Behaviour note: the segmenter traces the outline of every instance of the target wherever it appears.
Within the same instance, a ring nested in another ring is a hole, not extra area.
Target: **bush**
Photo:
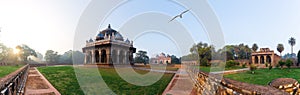
[[[268,63],[265,63],[265,66],[268,67]]]
[[[226,62],[226,67],[232,67],[238,65],[239,65],[239,63],[232,60],[230,60]]]
[[[281,66],[278,64],[277,63],[276,68],[279,68]]]
[[[244,64],[246,63],[242,64],[242,68],[246,68],[246,64]]]
[[[269,65],[269,70],[270,70],[274,67],[272,65]]]
[[[253,75],[254,73],[254,71],[258,68],[253,64],[250,65],[250,69],[252,73]]]
[[[281,60],[277,63],[280,65],[281,69],[283,68],[283,67],[286,63],[283,61]]]
[[[290,59],[289,59],[287,60],[286,60],[285,64],[289,69],[293,63],[294,62]]]

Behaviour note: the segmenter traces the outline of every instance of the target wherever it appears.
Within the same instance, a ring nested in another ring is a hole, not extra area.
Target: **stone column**
[[[91,59],[92,58],[91,64],[94,64],[95,62],[95,54],[92,50],[91,54],[92,53]]]
[[[252,64],[255,64],[255,56],[252,55],[251,57],[252,59]]]
[[[261,58],[260,60],[261,56],[258,56],[258,64],[262,63],[261,62]]]
[[[274,60],[274,53],[272,53],[271,60],[271,64],[275,65]]]
[[[99,54],[99,64],[101,64],[101,50],[100,49],[98,50]]]
[[[84,63],[85,64],[87,64],[87,53],[88,55],[87,51],[85,54]]]
[[[264,55],[264,61],[263,59],[264,63],[267,63],[267,55]]]

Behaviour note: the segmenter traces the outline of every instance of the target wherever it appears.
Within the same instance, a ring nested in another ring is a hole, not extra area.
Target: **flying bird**
[[[183,12],[176,16],[172,18],[169,22],[173,21],[174,20],[179,17],[182,18],[184,13],[188,12],[190,9],[184,11]]]

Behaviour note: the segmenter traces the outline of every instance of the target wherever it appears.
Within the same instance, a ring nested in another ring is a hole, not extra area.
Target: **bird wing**
[[[190,10],[187,10],[183,12],[182,11],[181,15],[189,11]]]
[[[175,19],[181,15],[176,15],[178,16],[173,17],[169,22],[173,21]]]

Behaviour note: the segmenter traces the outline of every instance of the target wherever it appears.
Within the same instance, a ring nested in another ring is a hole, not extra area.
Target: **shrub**
[[[281,66],[278,64],[277,63],[276,68],[279,68]]]
[[[289,69],[293,63],[294,62],[290,59],[289,59],[287,60],[286,60],[285,64]]]
[[[283,67],[286,63],[283,61],[281,60],[277,63],[280,65],[281,69],[283,68]]]
[[[265,63],[265,66],[268,67],[268,63]]]
[[[230,67],[234,66],[239,65],[239,63],[232,60],[230,60],[226,62],[226,67]]]
[[[246,63],[242,64],[242,68],[246,68],[246,64],[244,64]]]
[[[252,73],[253,75],[254,73],[254,71],[258,68],[253,64],[250,65],[250,69]]]
[[[274,67],[272,65],[269,65],[269,70],[270,70]]]

